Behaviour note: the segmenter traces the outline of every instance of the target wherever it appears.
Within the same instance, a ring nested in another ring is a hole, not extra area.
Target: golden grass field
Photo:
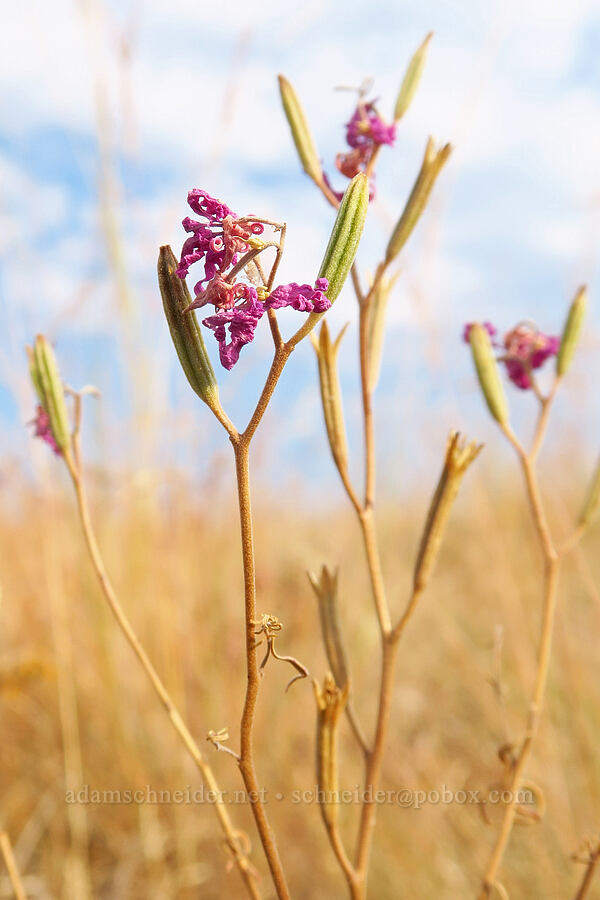
[[[244,896],[238,873],[230,868],[213,812],[206,803],[65,804],[66,790],[183,790],[200,788],[198,777],[104,603],[81,541],[70,488],[61,466],[52,464],[36,486],[10,475],[11,492],[0,521],[2,571],[1,742],[2,814],[29,897],[104,898],[216,898]],[[522,734],[534,670],[540,603],[540,558],[515,468],[494,479],[494,449],[487,449],[465,481],[433,580],[402,641],[383,785],[387,790],[487,789],[503,779],[497,748]],[[95,523],[107,566],[131,619],[214,768],[222,789],[242,788],[235,761],[203,741],[207,730],[228,727],[235,748],[245,681],[239,536],[235,500],[219,489],[189,484],[175,472],[138,481],[94,471],[89,477]],[[598,676],[600,533],[596,528],[565,563],[546,710],[526,777],[542,789],[547,807],[542,822],[515,828],[500,878],[512,898],[574,898],[584,868],[570,859],[584,837],[598,831],[600,802],[600,680]],[[378,642],[357,526],[345,506],[293,513],[295,487],[283,498],[255,489],[259,610],[275,614],[285,623],[278,650],[297,656],[320,681],[326,670],[315,601],[304,570],[340,565],[343,619],[351,655],[356,706],[368,731],[375,706]],[[270,659],[262,684],[256,731],[256,760],[293,895],[300,898],[345,897],[347,888],[327,844],[317,805],[290,802],[291,791],[314,787],[315,705],[310,681],[297,682],[286,695],[287,667]],[[372,898],[464,898],[475,896],[498,824],[499,810],[490,809],[487,825],[477,804],[427,804],[418,810],[387,803],[379,807],[370,881]],[[427,495],[379,511],[381,548],[392,608],[399,611],[406,597]],[[360,763],[345,723],[342,729],[342,787],[353,788],[360,780]],[[250,835],[266,898],[273,894],[247,807],[237,803],[231,815]],[[566,531],[565,511],[578,503],[552,497],[550,507],[556,529]],[[350,840],[357,821],[352,803],[341,810],[343,833]],[[1,873],[0,896],[12,896],[7,877]]]

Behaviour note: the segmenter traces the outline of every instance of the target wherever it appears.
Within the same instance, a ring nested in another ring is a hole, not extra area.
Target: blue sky
[[[276,75],[284,71],[301,95],[326,167],[343,146],[343,124],[352,112],[352,95],[332,90],[337,85],[356,85],[371,75],[382,112],[390,111],[408,58],[429,30],[435,31],[421,88],[398,133],[396,148],[381,154],[378,192],[360,253],[362,269],[374,267],[415,176],[428,134],[455,146],[428,213],[407,248],[390,311],[384,368],[378,403],[383,457],[392,462],[430,441],[437,454],[451,425],[485,439],[491,434],[459,336],[465,319],[492,319],[503,329],[528,318],[550,333],[559,330],[570,298],[581,281],[590,283],[592,302],[597,295],[600,224],[600,10],[593,0],[410,3],[387,0],[298,4],[145,0],[103,3],[31,0],[4,13],[0,46],[0,305],[5,323],[0,340],[0,420],[7,455],[27,462],[33,449],[23,427],[34,402],[27,383],[23,347],[40,330],[54,341],[68,383],[95,383],[103,393],[89,419],[88,453],[115,463],[131,452],[148,467],[174,460],[192,470],[202,466],[224,442],[218,428],[197,404],[177,366],[162,317],[155,281],[156,248],[169,241],[178,252],[188,187],[202,186],[240,212],[253,211],[289,223],[282,280],[313,281],[326,243],[332,214],[300,170],[279,105]],[[330,475],[322,431],[312,349],[307,344],[295,353],[266,426],[263,451],[281,473],[310,461],[316,474]],[[599,318],[595,312],[560,415],[566,424],[586,416],[585,438],[593,449],[600,441],[593,372]],[[231,374],[219,371],[223,399],[237,423],[244,421],[268,364],[269,342],[266,327]],[[351,438],[358,420],[355,363],[355,305],[348,290],[329,314],[333,328],[353,321],[340,358]],[[109,265],[99,195],[112,197],[109,226],[123,248],[123,265],[132,286],[126,312]],[[523,423],[533,410],[527,398],[512,390],[511,399]],[[110,161],[111,183],[99,179],[101,154]]]

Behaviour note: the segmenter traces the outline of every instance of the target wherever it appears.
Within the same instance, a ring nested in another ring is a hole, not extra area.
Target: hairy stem
[[[104,596],[119,626],[145,671],[175,730],[200,772],[206,784],[216,798],[214,806],[226,843],[234,858],[248,892],[253,899],[261,897],[254,869],[240,846],[238,834],[231,820],[213,771],[204,759],[197,744],[174,704],[165,686],[146,653],[122,607],[108,576],[96,539],[91,520],[88,502],[81,471],[67,452],[65,460],[73,482],[83,534],[90,558]]]
[[[247,680],[246,694],[241,722],[241,747],[239,765],[243,780],[250,799],[251,807],[277,894],[280,900],[285,900],[290,896],[273,832],[269,824],[255,769],[253,749],[253,730],[260,680],[257,660],[255,631],[257,622],[254,550],[249,473],[249,439],[244,439],[234,444],[240,520],[244,579],[246,646]]]

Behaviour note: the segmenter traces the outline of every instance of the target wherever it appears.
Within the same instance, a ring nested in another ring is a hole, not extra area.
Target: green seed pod
[[[26,345],[26,351],[28,359],[30,377],[36,394],[40,404],[44,407],[45,400],[43,392],[43,389],[40,377],[36,364],[34,351],[32,347]]]
[[[401,119],[408,109],[413,99],[419,84],[425,65],[428,47],[433,34],[431,31],[426,37],[413,56],[408,66],[396,100],[394,115],[394,120],[397,121]]]
[[[559,377],[565,375],[571,365],[580,338],[587,307],[587,292],[586,287],[582,286],[578,290],[571,304],[563,332],[556,364],[556,372]]]
[[[429,579],[437,558],[449,516],[463,477],[466,470],[482,449],[482,445],[461,441],[459,433],[450,434],[447,444],[444,464],[440,478],[431,502],[422,536],[414,572],[414,591],[423,590]]]
[[[599,459],[590,484],[584,505],[578,520],[578,526],[586,526],[592,523],[597,516],[600,506],[600,459]]]
[[[348,462],[348,452],[341,392],[337,367],[337,358],[339,347],[347,326],[341,331],[333,345],[330,338],[326,320],[322,324],[318,342],[311,333],[311,337],[318,361],[319,377],[321,397],[327,434],[333,458],[339,469],[346,471]]]
[[[213,409],[219,405],[218,384],[206,350],[200,328],[194,311],[184,312],[192,301],[185,280],[176,275],[177,261],[169,245],[160,247],[158,263],[158,278],[165,314],[173,342],[182,367],[190,385],[195,392],[209,407]]]
[[[340,690],[345,688],[349,680],[347,657],[344,645],[339,617],[338,590],[338,572],[329,570],[323,565],[319,580],[309,572],[308,576],[318,602],[323,641],[327,658],[337,686]]]
[[[63,384],[61,380],[55,355],[51,346],[43,335],[37,335],[34,346],[31,360],[32,380],[42,406],[48,415],[52,433],[60,450],[64,452],[70,446],[70,430]]]
[[[326,294],[329,300],[333,303],[341,291],[354,260],[362,234],[367,214],[369,199],[369,187],[368,178],[360,172],[351,181],[340,204],[326,251],[320,268],[318,278],[328,278],[329,284]]]
[[[386,263],[390,263],[400,252],[406,243],[423,212],[438,175],[449,157],[452,149],[450,144],[446,144],[439,151],[435,151],[433,139],[430,137],[427,144],[421,168],[403,211],[390,238],[386,253]]]
[[[290,128],[296,149],[305,172],[319,185],[322,180],[322,170],[316,146],[309,128],[307,120],[297,95],[291,84],[282,74],[278,78],[282,103]]]
[[[486,329],[478,323],[474,323],[470,328],[469,339],[478,379],[488,407],[494,419],[502,425],[508,424],[508,406],[489,335]]]
[[[367,176],[359,172],[351,181],[347,188],[338,210],[325,254],[317,278],[327,278],[329,283],[326,295],[332,304],[341,291],[355,258],[364,227],[368,208],[369,186]],[[287,345],[293,347],[311,331],[325,313],[309,313],[306,323],[292,336]]]

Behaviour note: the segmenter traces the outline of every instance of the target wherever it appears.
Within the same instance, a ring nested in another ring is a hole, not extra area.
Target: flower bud
[[[43,335],[37,335],[35,341],[33,350],[28,349],[31,378],[42,407],[48,417],[50,429],[59,450],[63,452],[70,446],[70,430],[63,384],[61,380],[55,355],[51,346]]]
[[[433,34],[431,31],[426,37],[413,56],[408,66],[397,97],[394,113],[394,120],[397,121],[401,119],[408,109],[413,99],[419,84],[423,71],[425,65],[428,47]]]
[[[340,344],[347,327],[342,330],[332,345],[330,338],[327,323],[323,320],[318,342],[311,333],[311,337],[318,361],[319,377],[321,397],[327,434],[333,458],[336,464],[340,470],[347,470],[348,452],[341,392],[337,367],[337,357]]]
[[[290,128],[296,149],[305,172],[319,185],[322,180],[322,169],[315,144],[302,106],[294,89],[290,83],[282,74],[278,78],[282,103]]]
[[[455,431],[448,439],[444,464],[440,478],[431,502],[422,536],[414,572],[414,591],[421,591],[427,584],[438,555],[448,518],[465,472],[482,449],[482,445],[461,441],[459,433]]]
[[[446,144],[439,150],[435,152],[433,139],[429,138],[421,168],[407,202],[389,241],[386,254],[386,263],[390,263],[400,252],[406,243],[418,221],[425,207],[438,175],[449,157],[452,149],[450,144]]]
[[[343,641],[339,617],[338,590],[338,571],[331,572],[323,565],[319,581],[313,574],[307,573],[318,602],[322,635],[327,658],[336,684],[338,688],[344,689],[349,680],[347,658]]]
[[[475,323],[470,326],[469,338],[474,362],[480,386],[490,412],[495,420],[502,425],[506,425],[508,421],[508,407],[504,390],[488,332],[481,324]]]
[[[343,689],[337,687],[332,676],[329,672],[325,677],[322,690],[317,682],[313,682],[317,707],[317,783],[319,790],[320,808],[322,816],[327,826],[332,825],[337,818],[339,799],[338,760],[338,730],[339,720],[347,702],[349,687],[348,682]]]
[[[587,292],[586,287],[582,286],[578,290],[571,304],[566,322],[564,327],[557,359],[556,368],[557,375],[561,377],[566,374],[571,365],[580,338],[587,307]]]
[[[182,367],[190,385],[197,395],[212,409],[219,405],[218,384],[207,353],[199,325],[194,311],[183,312],[192,302],[185,280],[176,275],[178,264],[170,246],[162,246],[159,251],[158,268],[158,279],[165,314],[173,342]]]

